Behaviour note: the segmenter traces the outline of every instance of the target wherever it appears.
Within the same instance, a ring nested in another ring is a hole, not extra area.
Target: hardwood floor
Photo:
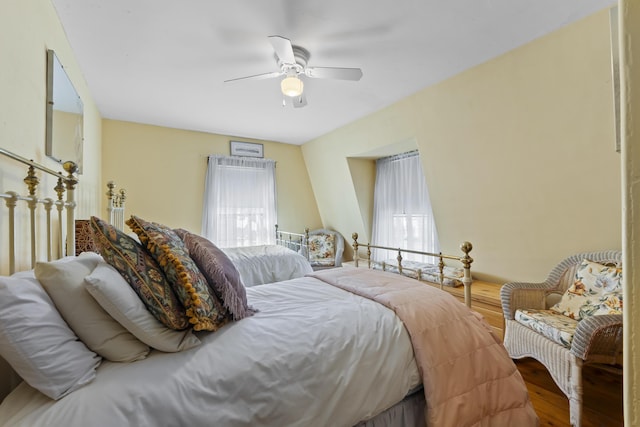
[[[587,366],[583,371],[584,402],[583,407],[583,427],[616,427],[623,426],[623,419],[622,376]],[[569,426],[569,405],[567,399],[557,386],[543,365],[533,359],[528,358],[515,361],[527,384],[531,400],[540,420],[540,427],[564,427]]]

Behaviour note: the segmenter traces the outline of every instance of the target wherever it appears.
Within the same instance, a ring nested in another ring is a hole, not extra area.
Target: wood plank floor
[[[584,402],[583,407],[583,427],[616,427],[623,426],[623,419],[622,376],[587,366],[583,371]],[[569,427],[569,405],[567,399],[557,386],[543,365],[533,359],[528,358],[514,361],[516,364],[527,384],[531,400],[541,422],[540,427]]]

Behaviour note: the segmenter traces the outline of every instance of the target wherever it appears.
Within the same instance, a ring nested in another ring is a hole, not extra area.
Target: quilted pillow
[[[184,308],[178,299],[163,272],[152,256],[148,254],[140,244],[123,232],[94,216],[91,220],[91,224],[94,235],[94,241],[99,252],[107,263],[116,268],[138,295],[148,309],[161,323],[172,329],[179,330],[187,328],[189,324]]]
[[[584,259],[576,271],[574,282],[563,295],[560,301],[550,309],[554,311],[577,320],[593,315],[622,314],[622,268],[607,266]]]
[[[309,237],[308,245],[309,249],[309,261],[314,266],[333,266],[335,263],[335,236],[332,234],[316,234]]]
[[[185,230],[179,229],[175,231],[185,243],[191,257],[205,277],[209,286],[220,296],[224,305],[232,315],[235,321],[252,315],[257,311],[247,305],[246,291],[238,271],[229,257],[209,240]]]
[[[138,236],[149,252],[153,256],[164,271],[176,294],[186,310],[186,314],[195,331],[215,331],[229,321],[229,312],[225,309],[217,295],[209,290],[207,282],[195,263],[190,257],[187,249],[180,237],[171,229],[161,224],[146,221],[136,216],[132,216],[125,222]]]

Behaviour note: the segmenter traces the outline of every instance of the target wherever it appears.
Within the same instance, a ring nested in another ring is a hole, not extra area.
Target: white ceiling
[[[100,113],[106,118],[235,136],[301,144],[378,110],[422,89],[597,11],[615,4],[614,0],[227,0],[52,0]],[[224,80],[278,70],[272,47],[267,38],[271,35],[280,35],[311,51],[309,66],[342,67],[360,67],[364,75],[359,82],[331,80],[305,79],[305,89],[308,105],[303,108],[283,107],[278,79],[224,83]]]

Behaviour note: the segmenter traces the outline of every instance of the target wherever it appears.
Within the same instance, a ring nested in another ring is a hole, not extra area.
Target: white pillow
[[[145,358],[150,350],[148,346],[138,340],[115,320],[94,300],[84,287],[84,278],[92,272],[98,263],[102,261],[100,255],[90,252],[84,252],[71,261],[37,262],[35,268],[35,275],[51,298],[62,317],[76,334],[89,348],[110,361],[121,362],[130,362]]]
[[[52,399],[58,399],[92,381],[96,375],[96,370],[102,359],[82,343],[68,326],[56,310],[52,301],[30,271],[16,274],[10,277],[0,277],[0,354],[27,383]]]
[[[176,352],[188,349],[199,345],[200,341],[190,330],[178,331],[167,328],[151,314],[135,292],[115,268],[105,262],[100,262],[91,274],[85,277],[85,288],[107,312],[138,339],[151,347],[164,352]]]

